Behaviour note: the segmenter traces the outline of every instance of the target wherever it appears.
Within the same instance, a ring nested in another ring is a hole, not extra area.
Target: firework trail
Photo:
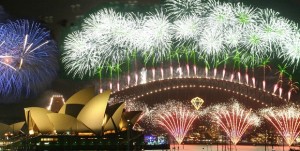
[[[299,136],[300,130],[300,109],[292,105],[290,105],[280,108],[278,108],[272,107],[261,110],[261,112],[262,116],[266,119],[274,126],[277,131],[284,139],[286,143],[290,146],[294,143],[295,139]]]
[[[186,134],[189,130],[193,123],[196,118],[198,117],[199,113],[191,109],[186,105],[181,102],[177,102],[173,100],[169,101],[164,104],[157,104],[153,109],[154,118],[153,121],[158,125],[163,126],[166,130],[170,132],[171,134],[179,144],[181,144]]]
[[[211,113],[210,111],[211,117],[215,123],[219,125],[225,132],[231,140],[235,146],[238,142],[239,142],[242,136],[246,131],[248,129],[253,126],[258,126],[260,123],[260,118],[254,113],[253,113],[251,109],[249,110],[246,109],[240,104],[234,100],[230,100],[233,101],[227,104],[218,104],[211,107],[210,106]]]

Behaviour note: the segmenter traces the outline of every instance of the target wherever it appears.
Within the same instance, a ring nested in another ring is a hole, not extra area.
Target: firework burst
[[[201,34],[203,28],[201,28],[203,21],[200,17],[193,15],[190,16],[186,16],[174,21],[173,30],[174,36],[176,40],[179,45],[184,45],[188,47],[194,48],[195,42],[199,37]]]
[[[58,53],[56,45],[52,39],[49,32],[45,29],[38,23],[32,22],[25,20],[18,20],[16,21],[7,23],[3,25],[0,29],[0,67],[1,71],[0,82],[0,91],[1,97],[14,96],[18,98],[22,96],[28,97],[36,94],[42,90],[51,83],[52,80],[56,77],[58,66]]]
[[[171,134],[180,145],[186,134],[194,121],[198,116],[198,114],[181,102],[171,101],[166,102],[168,103],[162,104],[157,104],[154,108],[154,122],[159,125],[163,126],[166,130],[170,132]]]
[[[300,32],[298,31],[297,33],[293,34],[289,40],[289,42],[284,45],[284,50],[285,50],[283,54],[283,55],[285,59],[289,64],[294,66],[295,69],[298,66],[300,58]]]
[[[135,35],[136,22],[131,14],[126,14],[118,13],[111,9],[104,9],[95,13],[84,19],[82,30],[81,32],[76,31],[68,35],[65,40],[63,59],[62,60],[69,74],[72,73],[74,77],[78,76],[78,77],[82,78],[87,75],[87,76],[91,77],[96,74],[98,67],[108,66],[108,63],[113,66],[117,66],[123,63],[127,59],[128,53],[133,53],[129,50],[133,50],[133,43]]]
[[[257,17],[258,19],[258,14],[256,13],[256,9],[254,8],[249,7],[245,6],[241,3],[237,3],[236,5],[233,5],[233,12],[235,16],[235,19],[236,25],[241,26],[245,29],[249,28],[250,27],[255,25],[256,23]]]
[[[210,25],[214,25],[215,28],[221,28],[222,31],[230,26],[234,25],[235,21],[234,23],[235,16],[232,5],[229,3],[221,3],[216,1],[212,2],[212,0],[209,4],[211,8],[210,12],[208,16],[207,21],[210,22]]]
[[[185,16],[196,15],[198,16],[203,14],[205,12],[206,8],[203,4],[201,0],[167,0],[165,4],[165,6],[169,14],[174,18],[180,18]]]
[[[224,43],[224,39],[222,31],[221,31],[217,28],[211,28],[207,30],[206,30],[203,32],[201,37],[198,42],[199,54],[207,55],[213,58],[217,58],[223,54],[225,54],[226,51]]]
[[[260,27],[261,27],[263,40],[266,44],[265,51],[269,54],[276,53],[278,50],[280,55],[280,49],[285,42],[290,36],[293,32],[293,24],[292,24],[287,20],[281,17],[279,17],[279,13],[269,9],[263,9],[258,12],[259,16],[258,22]]]
[[[152,59],[152,63],[163,61],[165,57],[166,58],[170,51],[172,42],[172,35],[171,30],[172,24],[169,22],[167,14],[166,16],[162,11],[156,11],[155,15],[151,13],[144,17],[144,19],[143,24],[141,28],[142,30],[140,34],[145,36],[140,37],[146,39],[141,39],[142,43],[142,48],[140,48],[142,54],[145,58],[145,62],[147,62],[151,59]]]
[[[258,126],[260,123],[260,119],[255,113],[254,114],[250,108],[250,110],[246,110],[243,106],[234,100],[233,101],[233,102],[226,104],[219,104],[211,107],[210,109],[212,110],[210,113],[212,118],[214,122],[220,126],[230,138],[234,145],[236,145],[240,140],[242,136],[246,131],[246,130],[252,126]]]
[[[189,59],[192,58],[194,63],[204,60],[207,67],[213,64],[214,66],[226,58],[232,59],[235,51],[241,52],[239,60],[242,64],[253,69],[262,63],[261,61],[267,58],[271,60],[282,59],[291,66],[298,67],[299,61],[299,30],[296,24],[280,16],[279,13],[269,9],[264,9],[254,8],[246,6],[241,3],[234,4],[221,2],[213,0],[206,2],[199,0],[167,0],[162,9],[154,12],[149,12],[143,15],[131,13],[120,13],[110,9],[104,9],[92,14],[84,19],[80,30],[69,34],[65,40],[64,45],[63,62],[68,73],[76,77],[84,78],[84,76],[93,77],[99,68],[118,67],[126,61],[128,65],[128,72],[133,57],[135,61],[135,68],[137,71],[137,57],[141,57],[145,66],[150,62],[153,66],[161,64],[166,60],[170,60],[176,58],[178,62],[185,55],[188,71]],[[117,69],[118,75],[121,69]]]
[[[261,110],[261,113],[263,116],[265,118],[275,127],[277,131],[284,139],[286,143],[290,146],[292,145],[295,140],[299,135],[300,131],[300,109],[294,106],[290,105],[282,108],[276,108],[274,107],[268,108]]]
[[[101,55],[101,51],[99,51],[101,46],[99,44],[96,49],[95,46],[91,44],[92,41],[90,40],[88,36],[82,33],[77,31],[70,34],[66,37],[65,42],[64,49],[66,50],[63,54],[62,62],[65,64],[65,69],[67,70],[69,74],[72,73],[73,77],[77,76],[81,78],[85,75],[89,75],[90,76],[94,75],[97,71],[99,66],[104,63],[105,59],[101,60],[100,60],[99,56]],[[102,49],[106,49],[103,46]]]

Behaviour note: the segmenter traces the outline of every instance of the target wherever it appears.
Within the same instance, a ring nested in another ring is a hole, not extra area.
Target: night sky
[[[96,9],[107,6],[122,6],[128,9],[138,9],[158,6],[162,2],[159,0],[120,0],[118,1],[112,0],[38,0],[0,0],[0,22],[7,18],[14,19],[19,19],[17,18],[36,20],[43,23],[46,27],[50,29],[52,34],[58,45],[60,48],[63,36],[72,26],[76,25],[76,21],[80,20],[87,12],[91,12]],[[11,104],[0,104],[0,122],[9,123],[24,120],[24,107],[35,106],[44,107],[48,105],[49,97],[53,94],[63,94],[66,99],[74,93],[84,87],[91,86],[93,85],[93,81],[85,81],[73,80],[65,75],[61,70],[58,77],[53,83],[52,86],[38,96],[30,99]],[[300,23],[300,1],[296,0],[240,0],[242,2],[247,5],[262,8],[271,8],[276,11],[280,12],[281,16],[285,17],[298,23]],[[238,2],[239,0],[227,0],[230,2]]]

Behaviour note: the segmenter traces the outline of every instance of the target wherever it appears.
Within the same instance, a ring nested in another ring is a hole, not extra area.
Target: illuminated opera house
[[[111,91],[105,91],[102,93],[95,96],[95,92],[93,88],[87,88],[78,92],[69,98],[62,106],[58,112],[54,112],[45,108],[35,107],[29,107],[24,109],[25,113],[25,122],[28,129],[28,135],[20,139],[19,143],[12,144],[17,147],[22,145],[22,148],[42,150],[47,149],[88,149],[124,149],[136,144],[142,143],[143,139],[142,132],[132,130],[133,126],[139,118],[141,111],[125,111],[125,106],[124,102],[109,106],[108,102]],[[22,122],[20,122],[17,127],[21,129]]]

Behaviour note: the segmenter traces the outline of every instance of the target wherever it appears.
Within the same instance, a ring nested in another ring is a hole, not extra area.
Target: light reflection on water
[[[204,145],[180,145],[178,150],[178,145],[175,145],[175,150],[174,149],[174,145],[171,145],[170,147],[171,149],[167,151],[229,151],[230,151],[230,148],[228,144],[225,148],[225,145]],[[236,148],[236,150],[234,146],[233,145],[231,151],[268,151],[272,151],[272,147],[271,146],[267,146],[265,150],[265,146],[251,146],[241,145],[237,145]],[[284,147],[284,150],[283,150],[283,146],[274,146],[274,151],[284,151],[289,151],[289,147],[287,146]],[[300,149],[300,147],[291,147],[293,148]]]

